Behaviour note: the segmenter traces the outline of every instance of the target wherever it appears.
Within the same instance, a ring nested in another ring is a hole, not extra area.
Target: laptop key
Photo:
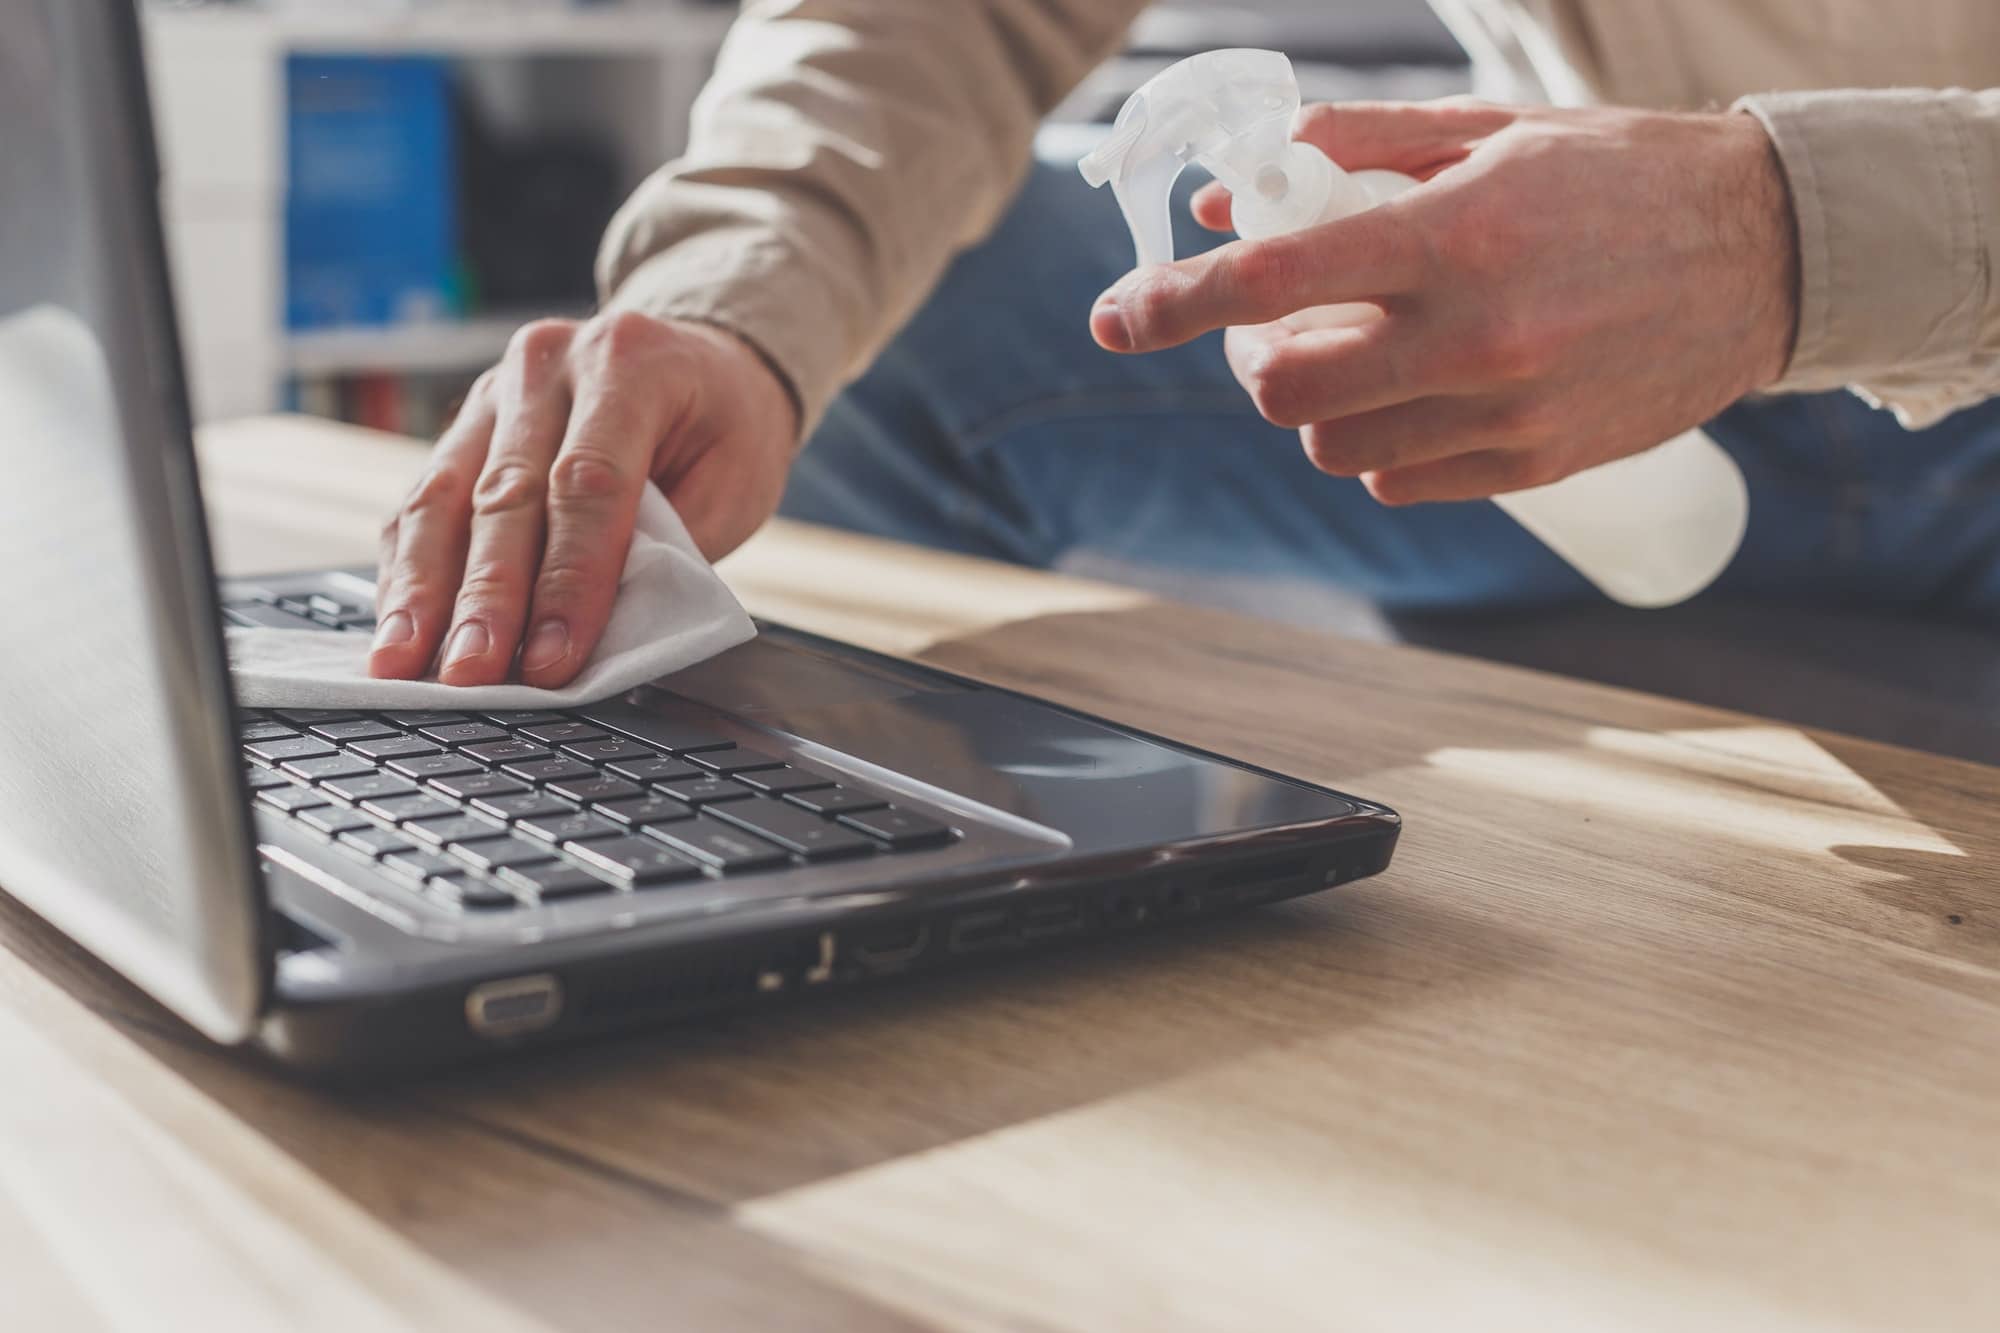
[[[338,742],[362,741],[399,735],[396,729],[373,719],[363,718],[314,725],[308,729],[321,738]]]
[[[646,829],[646,836],[659,840],[674,850],[708,867],[728,874],[786,864],[789,860],[787,852],[705,813],[691,821]]]
[[[292,780],[288,775],[275,770],[252,767],[245,767],[245,783],[253,793],[292,785]]]
[[[500,773],[488,772],[432,779],[429,786],[461,801],[469,801],[480,797],[519,794],[530,791],[528,784]]]
[[[674,798],[692,805],[716,804],[721,802],[752,799],[753,794],[749,789],[730,781],[714,776],[703,777],[659,784],[659,789]]]
[[[371,739],[348,743],[345,748],[351,752],[376,761],[381,761],[418,756],[440,754],[442,747],[421,737],[392,732],[388,736],[378,739]]]
[[[495,821],[476,816],[462,814],[453,816],[421,819],[409,821],[402,826],[405,833],[420,842],[434,847],[504,834],[505,827]]]
[[[563,745],[602,738],[608,734],[602,729],[574,719],[566,719],[557,722],[541,723],[522,727],[519,734],[548,745]]]
[[[546,845],[516,836],[503,835],[465,842],[456,842],[450,845],[449,854],[483,873],[491,873],[506,867],[556,860],[553,850]]]
[[[272,764],[278,764],[288,760],[321,757],[336,754],[336,747],[316,737],[292,736],[285,738],[249,743],[242,747],[245,753]]]
[[[402,796],[416,792],[416,785],[407,779],[391,773],[372,772],[359,776],[340,778],[322,783],[323,788],[337,798],[356,804],[373,799]]]
[[[655,793],[642,796],[601,803],[594,807],[600,814],[623,825],[638,826],[676,822],[694,817],[694,808],[663,795]]]
[[[270,721],[247,722],[240,730],[240,739],[244,742],[259,742],[291,738],[298,734],[296,729],[285,723]]]
[[[594,839],[625,835],[627,831],[624,826],[598,814],[580,811],[573,811],[560,814],[529,817],[517,821],[515,829],[539,840],[558,845],[573,841],[586,842]]]
[[[683,760],[669,756],[658,756],[614,761],[604,765],[609,773],[642,783],[652,783],[703,777],[704,771]]]
[[[440,852],[413,847],[387,852],[382,858],[384,868],[402,877],[420,882],[436,877],[464,875],[468,873],[463,864]]]
[[[578,807],[572,803],[544,792],[527,792],[523,793],[478,797],[471,802],[472,808],[484,814],[509,821],[538,816],[550,816],[576,812]]]
[[[851,813],[839,816],[840,823],[887,843],[896,850],[945,842],[953,838],[953,830],[948,826],[920,815],[890,807],[875,811]]]
[[[260,791],[256,798],[259,803],[287,813],[296,813],[302,810],[331,804],[328,798],[316,790],[286,782],[284,786]]]
[[[738,747],[728,749],[698,753],[689,756],[690,761],[721,776],[731,776],[756,770],[783,767],[783,761],[778,757]]]
[[[610,704],[596,707],[585,713],[587,718],[640,740],[679,753],[688,753],[726,748],[736,744],[733,740],[702,725],[676,721],[656,715],[647,709],[626,705]]]
[[[574,778],[548,784],[548,790],[555,794],[584,804],[620,799],[643,794],[643,789],[637,784],[625,779],[592,775],[588,778]]]
[[[589,765],[567,757],[556,756],[546,759],[510,763],[503,766],[503,772],[525,781],[540,784],[567,779],[596,777],[596,770]]]
[[[357,716],[353,711],[334,709],[280,709],[275,712],[275,716],[305,729],[318,724],[354,720]]]
[[[448,746],[459,747],[485,742],[508,740],[510,735],[505,729],[488,723],[468,721],[421,728],[418,733],[426,738]]]
[[[479,718],[511,730],[534,725],[538,725],[569,720],[563,713],[545,710],[531,711],[510,710],[483,714]]]
[[[294,615],[277,607],[254,604],[234,604],[223,609],[224,618],[231,624],[240,627],[263,627],[283,629],[299,629],[326,632],[323,628],[306,617]]]
[[[743,772],[736,777],[738,781],[760,792],[777,795],[833,786],[833,780],[823,775],[785,765],[772,768]]]
[[[341,844],[378,859],[391,852],[415,850],[414,844],[393,830],[371,825],[366,827],[343,832],[338,839]]]
[[[432,794],[417,792],[365,800],[360,804],[364,812],[393,823],[402,823],[419,819],[452,817],[460,812],[453,803]]]
[[[444,753],[391,760],[388,766],[391,770],[419,781],[484,772],[477,762],[455,754]]]
[[[336,778],[372,774],[377,770],[371,762],[354,756],[338,754],[330,756],[286,761],[282,766],[288,773],[317,783]]]
[[[581,760],[598,765],[606,764],[612,761],[653,759],[665,757],[660,750],[623,737],[606,737],[566,744],[561,747],[564,753]]]
[[[409,730],[416,730],[427,727],[446,725],[473,720],[467,714],[453,711],[411,710],[384,714],[385,720]]]
[[[484,763],[496,766],[512,762],[524,762],[553,757],[553,752],[540,744],[520,738],[510,737],[502,740],[489,741],[462,747],[461,752]]]
[[[462,869],[456,876],[434,876],[426,884],[442,898],[464,908],[482,910],[501,910],[523,906],[523,900],[499,883],[466,873]]]
[[[302,809],[295,816],[300,824],[332,837],[353,830],[372,826],[368,819],[350,808],[334,805]]]
[[[578,844],[564,849],[591,868],[624,883],[645,885],[695,878],[701,874],[699,867],[658,843],[636,835]]]
[[[879,845],[860,833],[794,807],[771,801],[751,801],[720,806],[712,812],[713,817],[742,827],[809,861],[872,853]]]
[[[504,867],[496,876],[499,881],[518,892],[543,901],[548,901],[588,894],[610,892],[614,887],[602,877],[574,864],[554,861],[544,863]]]
[[[817,814],[835,814],[886,808],[887,804],[885,800],[870,793],[834,784],[830,787],[786,793],[785,801]]]

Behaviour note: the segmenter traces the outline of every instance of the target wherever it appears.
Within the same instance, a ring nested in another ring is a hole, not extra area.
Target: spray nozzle
[[[1233,193],[1236,229],[1245,236],[1268,236],[1310,225],[1337,211],[1359,211],[1373,199],[1320,152],[1290,139],[1301,96],[1289,59],[1281,52],[1241,48],[1213,51],[1181,60],[1145,83],[1124,103],[1107,141],[1081,160],[1079,170],[1093,188],[1110,183],[1133,236],[1140,265],[1173,259],[1169,195],[1185,165],[1196,161]]]

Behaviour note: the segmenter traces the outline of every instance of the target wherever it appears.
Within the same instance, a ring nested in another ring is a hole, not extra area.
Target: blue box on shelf
[[[388,324],[457,314],[456,182],[450,67],[445,60],[426,57],[294,56],[287,61],[289,167],[286,206],[286,320],[293,329]]]

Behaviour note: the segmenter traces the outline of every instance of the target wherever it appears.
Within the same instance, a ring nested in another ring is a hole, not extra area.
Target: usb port
[[[1026,941],[1060,937],[1077,933],[1083,930],[1086,924],[1080,905],[1073,899],[1060,899],[1028,904],[1022,911],[1021,935]]]
[[[496,1038],[520,1035],[549,1028],[560,1014],[562,1005],[562,986],[552,974],[537,974],[481,984],[468,993],[465,1004],[466,1017],[473,1031],[483,1037]]]
[[[992,909],[963,914],[951,923],[948,936],[948,947],[952,953],[970,953],[1008,947],[1015,942],[1015,935],[1005,909]]]

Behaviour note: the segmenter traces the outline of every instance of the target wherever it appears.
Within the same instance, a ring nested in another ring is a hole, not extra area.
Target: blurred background
[[[540,314],[580,314],[592,305],[591,262],[602,227],[629,190],[683,145],[688,109],[737,6],[729,0],[159,0],[147,8],[149,61],[165,170],[164,204],[199,418],[212,419],[286,409],[429,436],[475,375],[498,356],[515,326]],[[1098,71],[1052,117],[1052,134],[1108,119],[1136,85],[1179,56],[1228,44],[1279,47],[1295,57],[1306,98],[1444,95],[1467,86],[1463,54],[1421,0],[1169,0],[1147,12],[1127,51]]]

